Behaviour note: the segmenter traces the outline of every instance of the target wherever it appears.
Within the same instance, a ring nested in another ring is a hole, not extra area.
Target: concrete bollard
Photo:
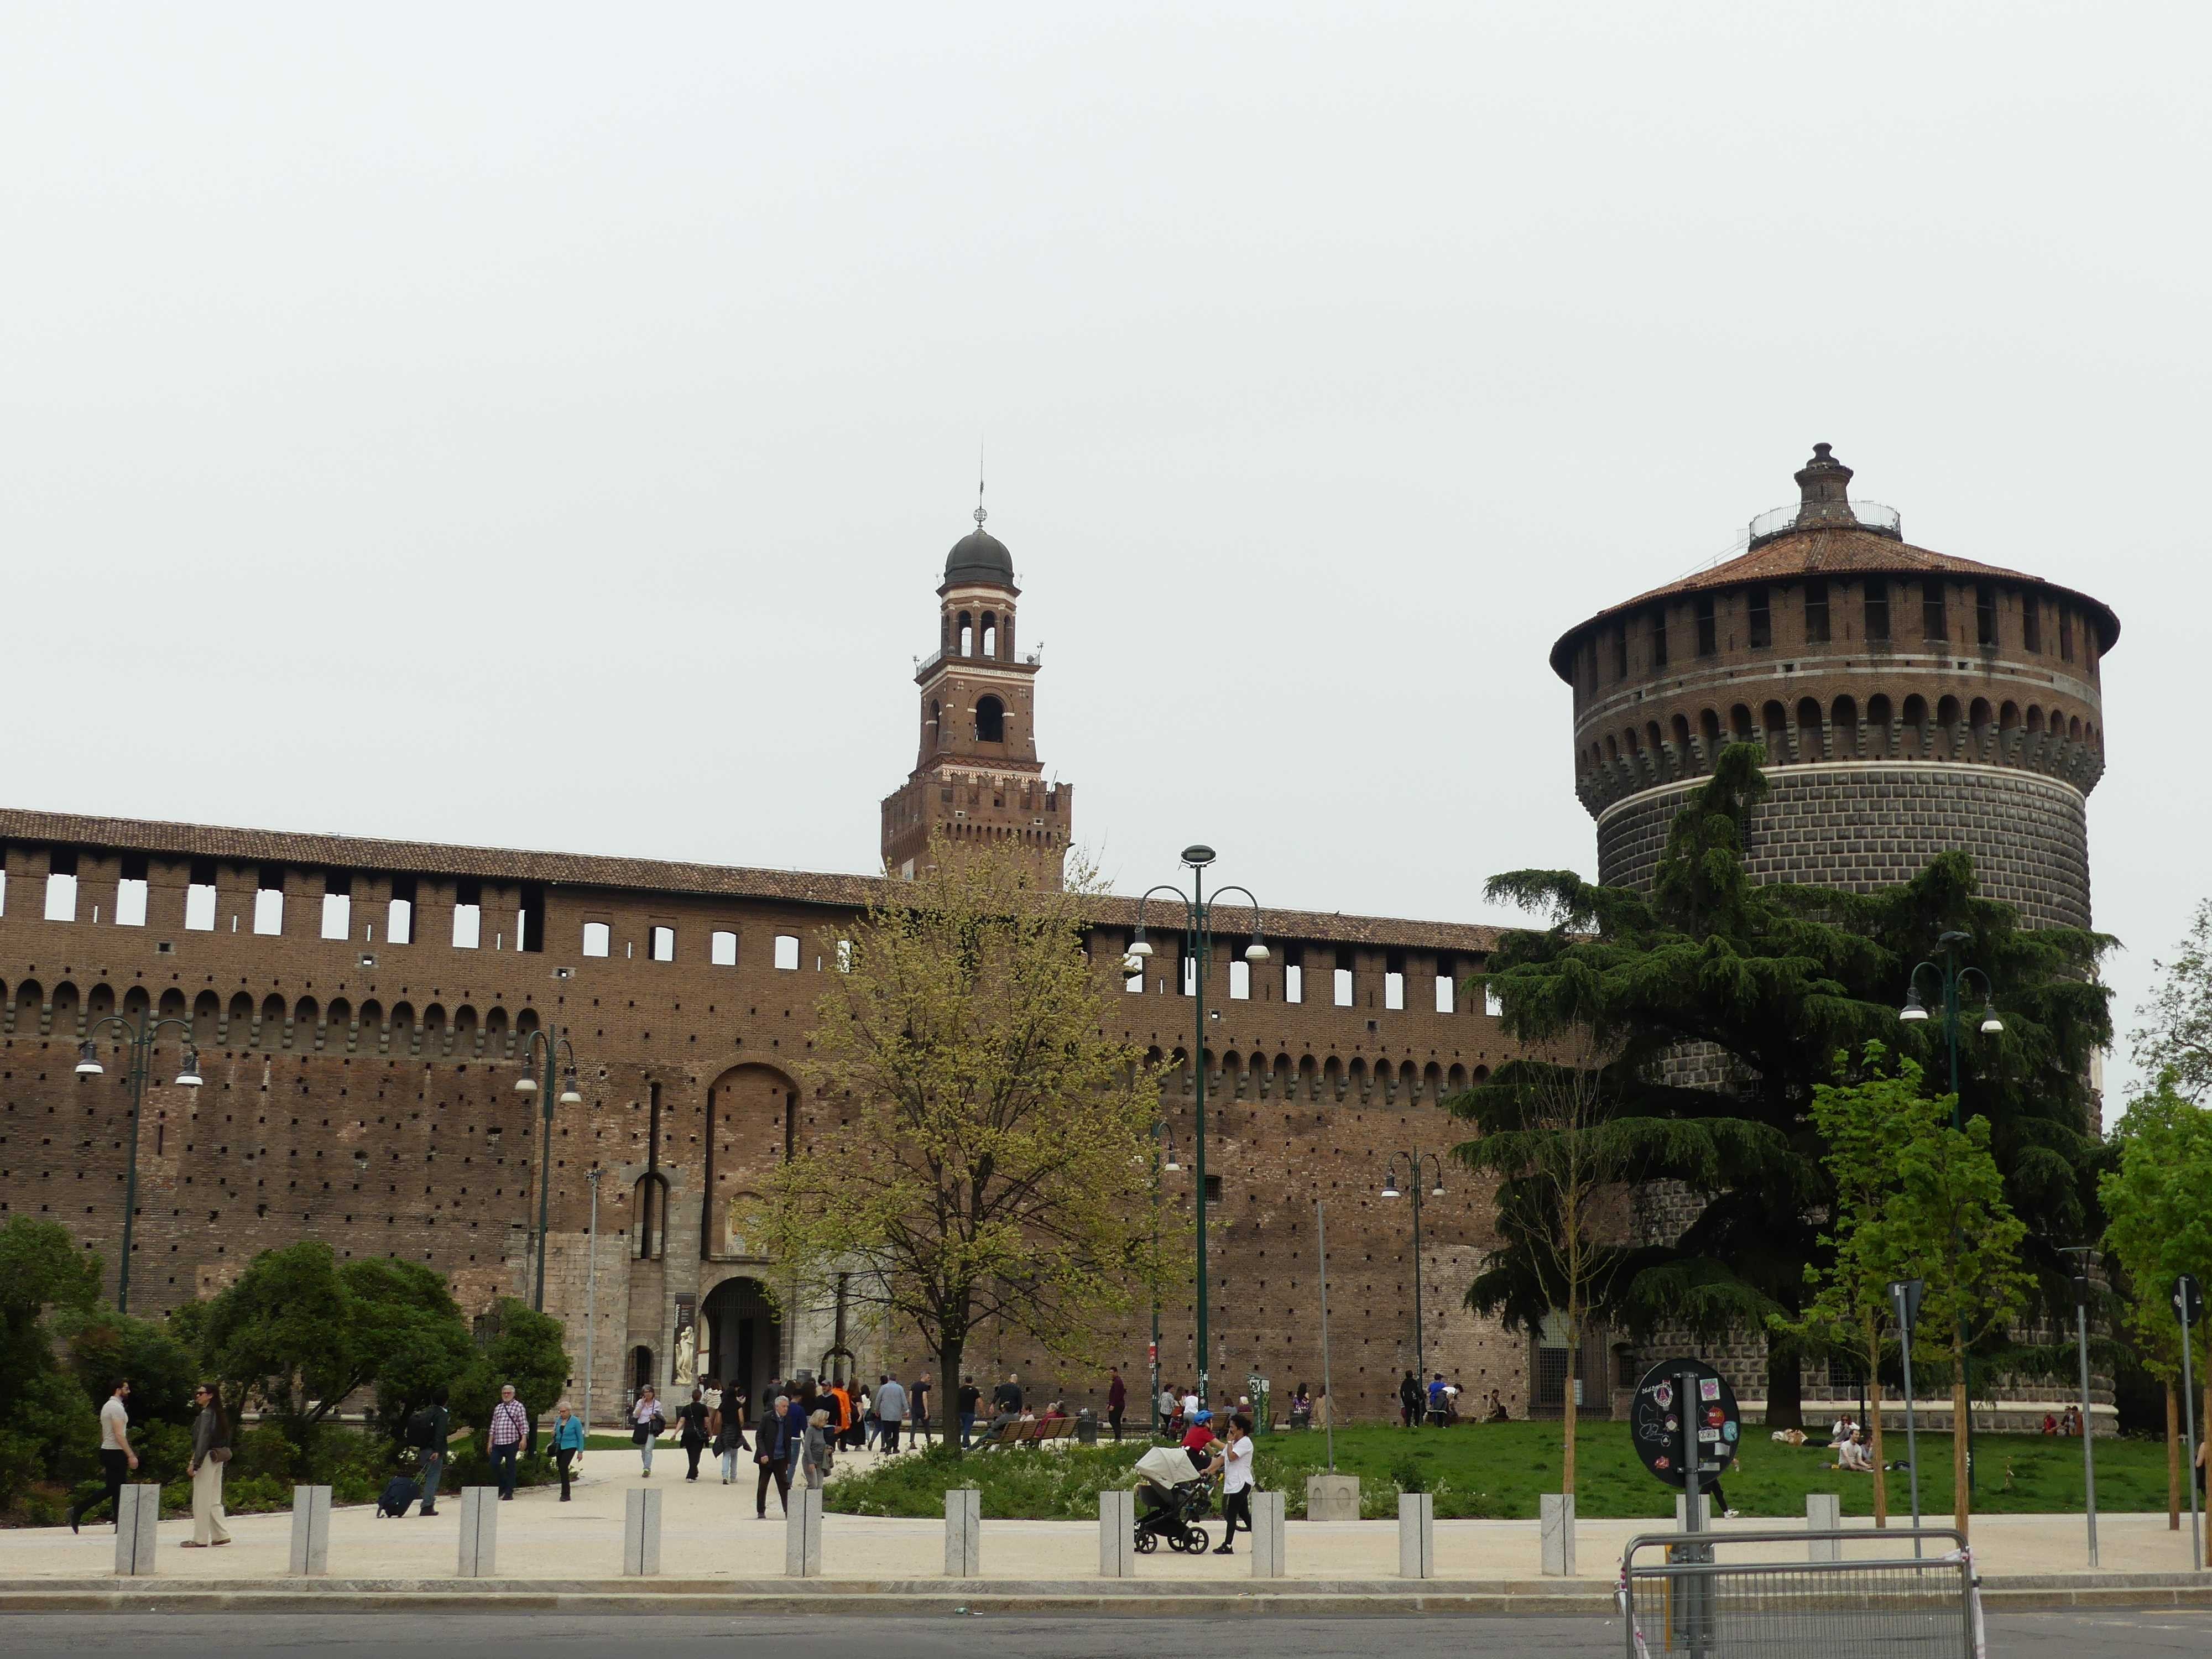
[[[1285,1500],[1281,1492],[1251,1492],[1253,1531],[1250,1536],[1253,1578],[1279,1578],[1285,1576]]]
[[[117,1531],[115,1543],[114,1571],[117,1576],[151,1576],[155,1572],[156,1526],[160,1514],[161,1488],[155,1484],[129,1484],[122,1486],[117,1504]]]
[[[490,1577],[496,1575],[496,1535],[499,1498],[497,1486],[465,1486],[461,1494],[457,1576],[463,1577]]]
[[[795,1486],[790,1494],[790,1503],[787,1520],[786,1575],[792,1577],[819,1577],[822,1568],[822,1490]]]
[[[1543,1493],[1540,1495],[1540,1522],[1541,1539],[1541,1571],[1546,1576],[1573,1577],[1576,1571],[1575,1498],[1571,1494]]]
[[[1358,1476],[1319,1474],[1310,1476],[1307,1482],[1307,1519],[1310,1521],[1354,1522],[1360,1518],[1360,1491]]]
[[[1838,1532],[1841,1529],[1840,1495],[1832,1493],[1808,1493],[1806,1500],[1808,1530],[1815,1534]],[[1808,1559],[1814,1562],[1838,1562],[1843,1559],[1841,1539],[1816,1537],[1808,1542]]]
[[[654,1576],[659,1572],[663,1492],[659,1490],[633,1489],[625,1494],[623,1575],[627,1576]]]
[[[1401,1492],[1399,1498],[1400,1577],[1416,1579],[1434,1578],[1434,1497],[1426,1492]]]
[[[951,1488],[945,1492],[945,1575],[963,1579],[980,1577],[980,1490],[973,1488]]]
[[[293,1499],[289,1576],[326,1576],[328,1571],[328,1543],[331,1490],[329,1486],[295,1486]]]
[[[1099,1492],[1099,1522],[1100,1577],[1109,1578],[1125,1578],[1133,1576],[1134,1557],[1134,1492],[1127,1489],[1106,1489]]]

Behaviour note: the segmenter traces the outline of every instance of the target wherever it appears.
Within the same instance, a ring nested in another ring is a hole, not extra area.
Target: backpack
[[[378,1500],[375,1511],[377,1517],[404,1518],[408,1510],[421,1495],[420,1484],[404,1475],[395,1475],[387,1484]]]
[[[437,1426],[435,1413],[431,1407],[419,1407],[409,1419],[406,1425],[406,1438],[408,1445],[427,1450],[435,1449],[437,1443]]]

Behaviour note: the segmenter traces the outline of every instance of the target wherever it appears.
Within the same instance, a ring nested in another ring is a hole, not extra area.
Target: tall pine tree
[[[1581,1030],[1603,1055],[1604,1111],[1614,1120],[1660,1119],[1629,1181],[1681,1182],[1692,1213],[1680,1235],[1633,1241],[1598,1313],[1634,1331],[1679,1320],[1709,1335],[1801,1318],[1808,1265],[1823,1260],[1819,1218],[1832,1198],[1810,1108],[1815,1086],[1831,1079],[1835,1054],[1876,1040],[1919,1064],[1932,1091],[1948,1083],[1942,1021],[1899,1022],[1909,975],[1946,931],[1966,934],[1959,958],[1988,973],[2006,1029],[1992,1037],[1963,1020],[1960,1089],[1966,1114],[1986,1115],[2008,1201],[2033,1228],[2025,1255],[2054,1307],[2065,1295],[2062,1246],[2094,1235],[2100,1145],[2088,1077],[2091,1054],[2111,1040],[2107,989],[2094,976],[2109,938],[2078,928],[2022,928],[2012,907],[1979,895],[1970,854],[1946,852],[1907,883],[1868,893],[1753,880],[1745,863],[1745,821],[1766,788],[1758,745],[1723,748],[1710,778],[1678,813],[1650,891],[1596,885],[1568,871],[1519,871],[1492,878],[1488,896],[1548,918],[1549,927],[1506,933],[1486,975],[1509,1034],[1535,1051]],[[1471,1307],[1530,1327],[1547,1314],[1542,1267],[1508,1235],[1469,1289]],[[1481,1134],[1522,1130],[1536,1060],[1510,1061],[1452,1104]],[[1799,1425],[1799,1346],[1785,1338],[1769,1343],[1769,1421]]]

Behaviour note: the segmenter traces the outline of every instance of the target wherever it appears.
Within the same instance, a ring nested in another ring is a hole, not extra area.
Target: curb
[[[1453,1614],[1612,1617],[1616,1612],[1613,1587],[1604,1581],[1289,1581],[1237,1589],[1203,1582],[1156,1583],[1053,1581],[668,1581],[647,1589],[636,1579],[566,1581],[274,1580],[159,1583],[79,1579],[0,1582],[0,1616],[10,1613],[362,1613],[408,1610],[467,1613],[925,1617],[983,1614],[1073,1617],[1251,1616],[1304,1617]],[[2212,1575],[2087,1573],[1984,1578],[1983,1603],[1993,1613],[2170,1607],[2212,1608]]]

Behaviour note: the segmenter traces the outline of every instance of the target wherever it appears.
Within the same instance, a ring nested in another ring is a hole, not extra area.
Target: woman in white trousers
[[[204,1547],[230,1543],[232,1538],[223,1525],[222,1479],[231,1445],[231,1431],[217,1395],[212,1385],[200,1385],[194,1393],[200,1409],[193,1430],[193,1448],[189,1469],[192,1482],[193,1537],[184,1547]]]

